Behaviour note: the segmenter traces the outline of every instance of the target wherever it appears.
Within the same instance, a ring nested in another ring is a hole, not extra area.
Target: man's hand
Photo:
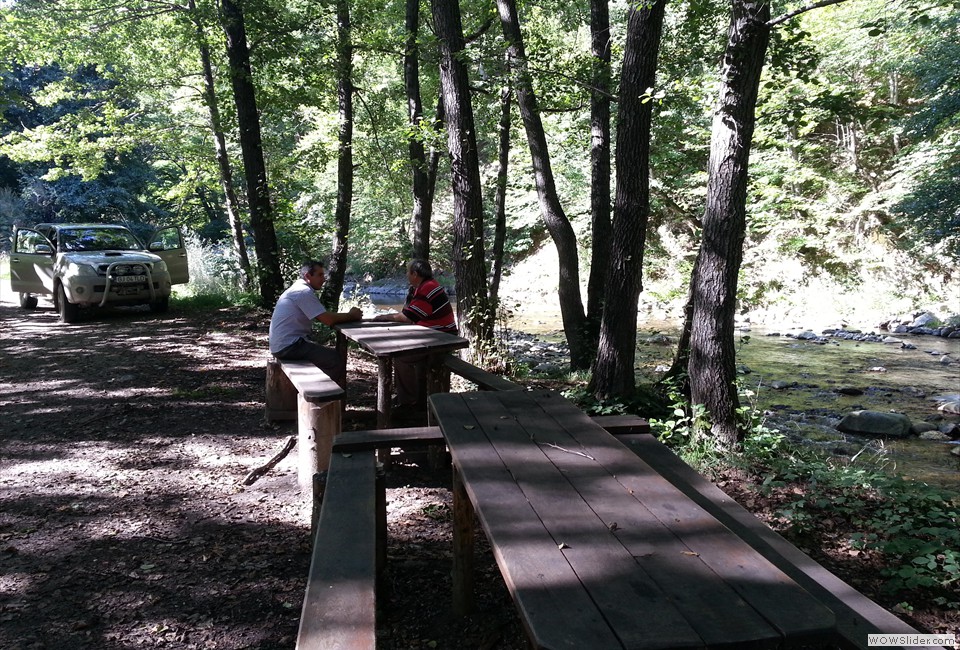
[[[352,320],[356,321],[357,320],[361,320],[363,315],[363,311],[357,307],[352,307],[348,313]]]

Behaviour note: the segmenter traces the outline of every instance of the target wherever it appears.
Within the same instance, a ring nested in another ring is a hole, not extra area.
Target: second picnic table
[[[430,395],[430,404],[451,452],[454,469],[454,608],[464,614],[472,608],[472,554],[474,513],[480,522],[535,648],[769,648],[830,642],[835,634],[834,614],[557,392],[541,390]]]
[[[337,333],[337,348],[345,364],[347,352],[347,339],[355,341],[362,349],[376,356],[378,367],[377,428],[388,428],[391,424],[393,377],[393,362],[394,358],[429,353],[428,366],[437,367],[442,356],[458,349],[466,348],[469,344],[468,339],[414,324],[400,324],[392,322],[357,321],[333,326]]]

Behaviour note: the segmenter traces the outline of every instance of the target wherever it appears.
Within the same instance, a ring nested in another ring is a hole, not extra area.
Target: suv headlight
[[[167,264],[163,261],[158,261],[153,264],[153,272],[166,273],[167,271]]]
[[[67,264],[65,271],[65,277],[74,276],[80,276],[84,277],[97,276],[97,272],[94,266],[73,262]]]

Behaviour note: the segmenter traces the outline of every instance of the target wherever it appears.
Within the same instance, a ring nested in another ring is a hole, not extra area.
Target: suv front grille
[[[148,269],[152,269],[151,265],[142,263],[135,263],[131,264],[118,264],[113,267],[113,276],[139,275],[145,275]],[[97,274],[101,276],[106,276],[110,264],[102,264],[97,267]]]

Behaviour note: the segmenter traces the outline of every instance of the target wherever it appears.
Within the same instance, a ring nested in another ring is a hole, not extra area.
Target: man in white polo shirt
[[[282,293],[273,312],[269,332],[269,348],[274,357],[283,360],[309,360],[341,385],[345,385],[345,368],[336,350],[312,342],[309,338],[314,320],[330,326],[340,323],[362,320],[362,311],[356,307],[347,312],[327,312],[316,293],[321,289],[325,279],[325,267],[322,261],[310,260],[301,267],[301,277]]]

